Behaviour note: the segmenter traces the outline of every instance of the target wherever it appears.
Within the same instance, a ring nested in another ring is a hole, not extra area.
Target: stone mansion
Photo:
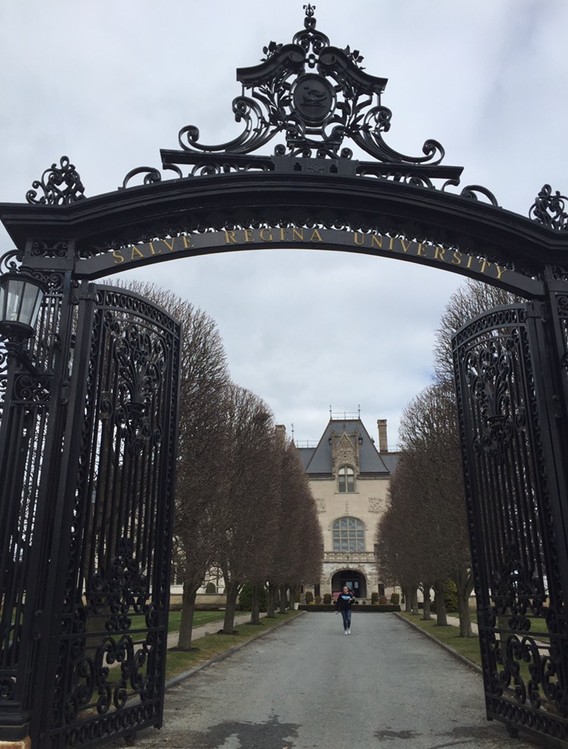
[[[359,414],[355,418],[339,417],[330,414],[330,419],[321,437],[315,446],[297,446],[316,503],[324,541],[324,560],[321,579],[312,587],[306,586],[305,590],[313,590],[314,595],[337,592],[347,583],[359,599],[370,599],[373,592],[388,596],[392,591],[382,583],[375,561],[374,544],[377,525],[386,508],[387,496],[390,480],[398,459],[398,453],[388,451],[387,420],[377,420],[378,447],[363,424]]]
[[[310,591],[316,596],[339,591],[346,583],[352,588],[357,598],[370,600],[373,592],[388,596],[395,591],[384,584],[377,569],[374,550],[376,527],[386,508],[387,493],[399,453],[388,451],[387,420],[377,420],[378,446],[365,427],[358,413],[353,419],[344,415],[341,419],[330,413],[330,419],[319,441],[308,446],[295,442],[308,478],[311,491],[316,504],[324,542],[324,560],[320,580],[304,586],[303,593]],[[218,603],[223,601],[224,585],[220,569],[212,568],[201,589],[199,598],[203,602]],[[177,601],[182,594],[182,586],[175,581],[172,587],[172,600]],[[285,426],[276,427],[285,432]]]

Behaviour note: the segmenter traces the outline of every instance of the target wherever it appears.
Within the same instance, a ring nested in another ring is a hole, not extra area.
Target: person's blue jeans
[[[342,609],[341,612],[343,619],[344,628],[345,630],[350,629],[351,623],[351,610],[352,609],[348,608],[346,609]]]

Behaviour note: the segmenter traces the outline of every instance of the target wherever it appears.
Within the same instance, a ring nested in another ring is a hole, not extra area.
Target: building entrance
[[[350,588],[358,599],[367,597],[367,589],[366,578],[359,572],[352,570],[342,570],[333,575],[332,582],[332,594],[338,593],[346,585]]]

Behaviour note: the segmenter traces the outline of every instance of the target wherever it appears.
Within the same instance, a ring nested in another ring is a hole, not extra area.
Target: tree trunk
[[[276,615],[276,587],[274,583],[268,583],[267,598],[267,618],[274,618]]]
[[[444,582],[437,581],[434,584],[436,611],[436,618],[437,616],[436,626],[448,626],[446,607],[444,595],[445,593],[445,586]]]
[[[289,606],[290,610],[294,610],[295,606],[296,590],[297,590],[296,586],[291,586],[290,588],[289,595],[290,599]]]
[[[186,581],[183,585],[181,620],[177,647],[181,650],[190,650],[192,645],[192,634],[196,595],[199,585],[191,584]]]
[[[428,621],[432,619],[431,610],[431,585],[425,582],[423,589],[423,600],[424,598],[423,607],[423,614],[422,619]]]
[[[472,637],[473,635],[471,624],[471,618],[469,606],[469,600],[473,587],[473,582],[472,575],[466,570],[461,570],[454,581],[456,583],[458,608],[460,623],[460,637]]]
[[[411,590],[411,612],[414,614],[418,614],[419,609],[418,606],[418,586],[413,586]]]
[[[469,608],[469,593],[465,598],[462,592],[458,591],[458,604],[460,637],[471,637],[473,633],[472,634],[471,620]]]
[[[410,613],[412,604],[411,597],[411,588],[405,585],[401,586],[404,599],[404,606],[405,606],[404,610],[406,613]]]
[[[258,584],[254,584],[252,587],[251,613],[250,624],[260,624],[260,587]]]
[[[284,614],[286,613],[287,589],[287,585],[283,584],[279,586],[280,597],[279,608],[279,613]]]
[[[240,586],[236,581],[231,581],[225,586],[226,604],[222,633],[225,634],[234,634],[234,621],[238,594]]]

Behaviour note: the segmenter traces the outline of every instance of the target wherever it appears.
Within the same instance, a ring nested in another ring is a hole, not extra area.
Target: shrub
[[[447,614],[448,613],[454,613],[458,611],[457,594],[457,589],[455,585],[451,580],[444,584],[444,601]],[[436,598],[435,597],[431,605],[431,609],[433,612],[437,612]]]
[[[323,603],[326,605],[330,605],[332,602],[332,597],[330,593],[325,593],[323,597]]]
[[[457,587],[453,581],[448,581],[445,586],[444,591],[444,597],[446,608],[447,613],[453,613],[458,611]]]
[[[316,605],[320,605],[322,601],[321,596],[315,596],[315,603]]]
[[[377,604],[379,599],[379,595],[378,592],[372,592],[371,599],[371,604]]]
[[[400,603],[400,594],[396,593],[392,593],[390,599],[390,603],[395,605],[399,605]]]
[[[239,595],[239,603],[241,610],[250,611],[252,606],[252,587],[249,583],[245,583]],[[266,611],[267,607],[267,595],[266,588],[263,586],[260,590],[260,611]]]
[[[305,603],[308,604],[312,604],[314,600],[314,596],[312,592],[311,591],[307,591],[305,595]]]

